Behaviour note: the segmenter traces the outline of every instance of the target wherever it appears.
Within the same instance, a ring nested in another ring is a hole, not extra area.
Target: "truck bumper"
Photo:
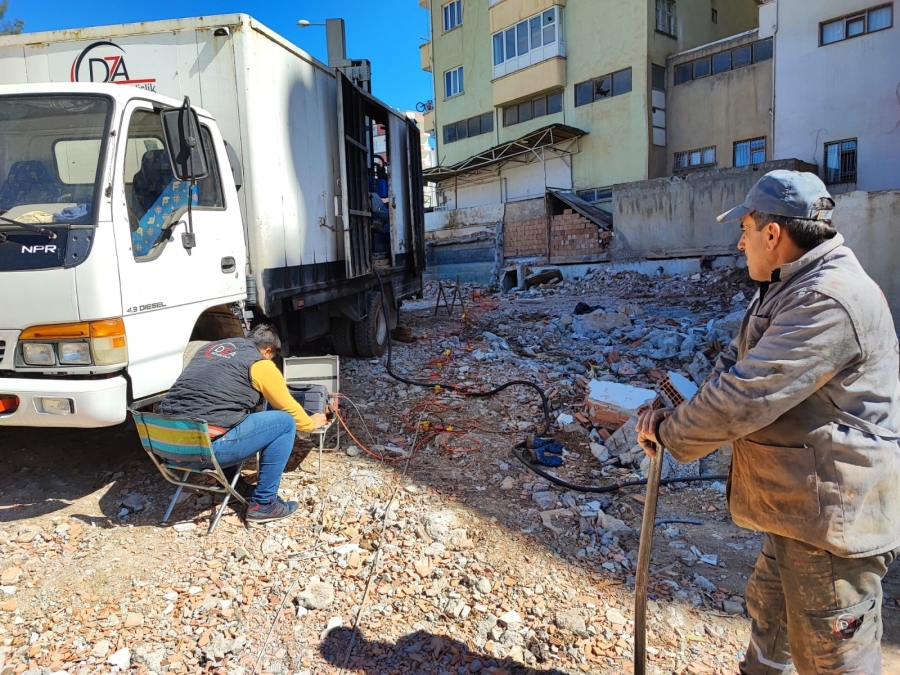
[[[18,408],[0,413],[0,426],[59,427],[92,428],[116,425],[124,421],[127,410],[127,383],[123,375],[100,380],[76,380],[0,378],[0,398],[12,396],[19,398]]]

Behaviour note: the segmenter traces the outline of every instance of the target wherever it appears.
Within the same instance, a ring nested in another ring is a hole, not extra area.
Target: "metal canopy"
[[[541,150],[560,144],[565,144],[566,148],[560,148],[556,154],[569,155],[577,152],[577,139],[589,132],[577,128],[559,124],[553,124],[534,131],[518,139],[495,146],[448,167],[434,167],[423,170],[423,176],[427,182],[440,182],[448,179],[476,173],[489,167],[496,168],[510,162],[528,163],[545,159]]]

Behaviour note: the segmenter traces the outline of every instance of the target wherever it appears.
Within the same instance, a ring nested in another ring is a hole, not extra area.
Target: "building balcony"
[[[433,109],[423,114],[422,132],[429,133],[435,130],[435,114]]]
[[[423,71],[430,72],[432,71],[432,42],[429,41],[420,45],[420,52],[421,68]]]
[[[422,7],[426,9],[429,9],[429,0],[418,0],[418,4]]]
[[[555,57],[493,80],[492,85],[493,106],[499,107],[511,102],[540,94],[547,91],[562,89],[566,86],[566,59],[562,57]]]

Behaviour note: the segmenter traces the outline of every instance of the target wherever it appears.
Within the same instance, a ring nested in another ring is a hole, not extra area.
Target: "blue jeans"
[[[212,449],[217,461],[223,468],[237,465],[255,454],[260,452],[258,482],[250,502],[260,504],[269,504],[277,494],[282,473],[292,452],[296,429],[295,421],[288,412],[274,410],[251,414],[240,423],[221,436],[212,441]]]

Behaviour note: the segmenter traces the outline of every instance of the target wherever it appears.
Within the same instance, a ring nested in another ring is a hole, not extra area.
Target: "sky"
[[[313,23],[324,23],[325,18],[343,18],[345,22],[346,48],[348,59],[370,59],[372,70],[372,92],[390,106],[404,110],[415,110],[416,103],[432,99],[431,75],[420,69],[419,45],[428,37],[427,12],[414,0],[387,0],[379,3],[363,0],[298,0],[291,2],[256,0],[193,0],[189,2],[154,3],[137,0],[113,2],[94,0],[10,0],[5,20],[24,19],[26,32],[32,32],[240,12],[250,15],[323,62],[328,62],[324,27],[296,27],[297,20],[305,19]]]

